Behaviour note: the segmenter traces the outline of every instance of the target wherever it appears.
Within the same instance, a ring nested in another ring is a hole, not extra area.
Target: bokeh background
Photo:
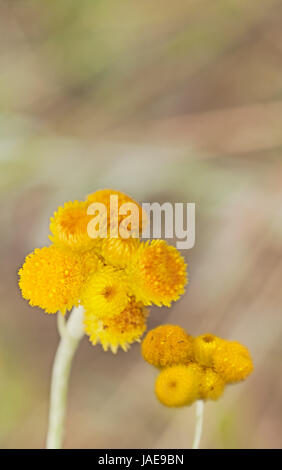
[[[190,283],[187,294],[170,309],[152,308],[149,328],[169,321],[184,326],[194,335],[209,331],[224,337],[238,340],[250,347],[256,371],[245,383],[228,387],[220,401],[206,404],[202,448],[279,448],[282,444],[281,375],[282,331],[282,242],[282,5],[280,0],[122,0],[59,0],[55,2],[40,0],[0,0],[0,157],[1,225],[0,392],[0,448],[44,448],[47,422],[50,372],[58,340],[55,318],[29,306],[21,297],[17,285],[17,271],[27,253],[47,243],[49,218],[57,206],[68,200],[83,199],[85,194],[104,187],[112,187],[127,192],[140,201],[196,202],[196,243],[194,248],[183,253],[189,264]],[[192,446],[195,408],[167,409],[158,403],[153,392],[155,371],[141,359],[139,345],[135,344],[128,353],[104,353],[99,346],[94,348],[85,337],[75,358],[70,382],[65,448],[184,448]]]

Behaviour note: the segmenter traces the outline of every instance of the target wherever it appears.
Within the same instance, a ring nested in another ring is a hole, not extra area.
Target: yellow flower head
[[[162,325],[148,332],[142,343],[142,355],[147,362],[157,367],[164,367],[175,364],[183,363],[189,361],[193,356],[193,343],[192,338],[188,335],[184,329],[176,325]]]
[[[206,368],[203,372],[201,377],[200,384],[200,399],[208,399],[217,400],[222,394],[224,390],[225,383],[222,377],[211,368]]]
[[[157,379],[155,391],[160,402],[167,406],[182,406],[191,404],[196,399],[208,400],[206,399],[217,400],[222,394],[226,384],[245,379],[253,371],[253,364],[248,349],[238,342],[224,340],[209,333],[193,338],[182,328],[176,325],[163,325],[148,332],[142,343],[142,354],[145,360],[151,364],[163,369]],[[189,381],[190,387],[186,386]]]
[[[59,311],[64,313],[78,303],[80,294],[85,278],[85,274],[82,268],[79,257],[73,253],[71,254],[54,246],[50,246],[39,249],[35,249],[34,252],[27,256],[23,265],[19,272],[20,279],[19,284],[23,297],[29,301],[30,305],[39,307],[43,309],[48,313],[55,313]]]
[[[138,210],[139,214],[138,220],[139,224],[138,228],[135,234],[140,236],[142,232],[142,224],[146,225],[146,214],[138,203],[130,197],[124,193],[120,191],[109,189],[102,189],[104,190],[99,190],[91,194],[87,197],[87,204],[89,205],[93,203],[101,203],[105,205],[107,209],[107,223],[108,237],[110,230],[110,224],[117,225],[119,227],[121,222],[124,221],[129,214],[119,214],[120,209],[122,205],[127,203],[131,203],[135,204]],[[118,211],[118,215],[116,218],[115,209],[110,205],[111,196],[118,196],[118,202],[117,207]],[[133,227],[129,226],[129,230],[131,227],[133,231]],[[120,235],[123,236],[123,234]]]
[[[103,240],[101,251],[101,255],[102,255],[106,262],[114,266],[120,267],[124,267],[128,265],[131,260],[133,253],[139,248],[140,240],[136,238],[130,238],[126,239],[118,238],[108,238]]]
[[[84,307],[87,314],[92,314],[99,318],[103,319],[109,317],[120,314],[124,309],[128,303],[129,299],[129,291],[125,276],[121,270],[116,270],[112,267],[106,266],[89,278],[81,295],[81,302]]]
[[[251,357],[249,352],[247,348],[238,342],[234,341],[223,341],[217,348],[214,354],[213,359],[213,366],[216,372],[220,374],[226,383],[232,383],[240,381],[245,379],[253,370],[253,365]]]
[[[80,260],[84,274],[85,274],[85,279],[87,280],[94,274],[104,268],[104,264],[100,258],[96,254],[93,249],[88,251],[82,252],[81,252],[79,256],[80,256]]]
[[[198,336],[194,339],[194,356],[196,361],[200,364],[204,366],[208,366],[208,367],[212,366],[213,358],[213,354],[217,347],[223,340],[209,333],[207,333],[202,335]]]
[[[53,235],[49,237],[54,244],[75,250],[79,250],[82,251],[91,249],[101,241],[99,240],[91,238],[88,234],[88,225],[94,216],[90,215],[87,215],[87,202],[75,201],[65,203],[63,207],[59,207],[50,220],[50,230]]]
[[[140,338],[146,329],[146,322],[147,312],[144,306],[139,302],[137,303],[134,298],[131,298],[124,310],[119,314],[112,317],[100,320],[94,315],[86,315],[85,320],[85,328],[86,332],[90,337],[90,341],[95,345],[100,342],[105,352],[110,348],[115,353],[117,352],[119,345],[125,352],[131,344],[136,341],[140,341]]]
[[[199,376],[196,370],[184,365],[175,365],[170,367],[163,369],[158,376],[155,385],[155,392],[158,399],[161,403],[169,407],[177,407],[191,404],[198,398],[199,390]]]
[[[169,246],[164,240],[154,240],[151,242],[141,243],[138,249],[133,256],[128,270],[132,283],[132,290],[137,299],[141,301],[146,305],[153,303],[159,306],[163,305],[170,306],[172,301],[176,301],[184,292],[184,288],[187,282],[186,265],[183,258],[175,247]]]

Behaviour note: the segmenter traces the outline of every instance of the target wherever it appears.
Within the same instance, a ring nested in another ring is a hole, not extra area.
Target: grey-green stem
[[[49,420],[46,449],[58,449],[62,448],[64,433],[64,429],[66,406],[69,378],[72,361],[80,341],[84,335],[83,321],[84,313],[83,307],[80,306],[73,309],[66,323],[60,312],[58,314],[58,327],[61,338],[56,354],[53,366],[51,382],[50,401]]]
[[[204,406],[204,401],[199,399],[196,403],[196,421],[194,438],[193,442],[192,449],[199,449],[200,442],[202,433],[203,422]]]

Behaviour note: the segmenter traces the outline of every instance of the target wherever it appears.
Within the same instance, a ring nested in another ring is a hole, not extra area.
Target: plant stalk
[[[49,420],[46,447],[48,449],[61,449],[64,435],[64,427],[68,387],[70,371],[73,358],[80,341],[84,335],[83,321],[84,313],[83,307],[79,306],[74,308],[71,313],[66,324],[59,311],[58,316],[58,327],[61,338],[56,354],[53,366],[51,382]]]
[[[199,399],[196,403],[196,422],[195,431],[192,449],[199,449],[200,442],[202,433],[203,422],[204,408],[204,401]]]

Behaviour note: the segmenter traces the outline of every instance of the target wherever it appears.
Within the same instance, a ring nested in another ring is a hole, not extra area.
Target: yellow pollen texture
[[[93,219],[93,215],[87,215],[87,206],[86,202],[80,201],[66,202],[63,207],[59,207],[50,220],[50,230],[52,234],[49,238],[55,244],[75,250],[84,251],[95,247],[97,240],[90,237],[87,230],[89,222]]]
[[[200,399],[206,399],[217,400],[222,394],[224,390],[225,384],[224,379],[216,372],[212,368],[207,368],[203,371],[200,383]]]
[[[142,223],[145,224],[146,222],[146,215],[141,206],[133,199],[129,196],[119,191],[111,189],[101,189],[87,196],[87,202],[88,205],[94,202],[102,203],[106,206],[107,210],[107,224],[108,238],[110,235],[110,224],[116,225],[120,226],[120,224],[128,215],[119,214],[120,207],[126,203],[133,203],[137,206],[139,213],[139,228],[136,234],[137,236],[141,236],[142,230]],[[117,207],[118,211],[118,216],[113,209],[111,212],[110,197],[112,196],[118,196],[118,203]]]
[[[30,305],[40,307],[48,313],[55,313],[59,311],[64,313],[78,303],[81,290],[84,282],[85,276],[79,259],[76,255],[68,253],[54,246],[35,249],[34,252],[27,256],[25,261],[22,267],[19,271],[19,284],[23,297],[29,301]]]
[[[136,238],[130,238],[126,239],[118,238],[108,238],[103,240],[101,250],[101,254],[108,264],[118,267],[122,267],[128,266],[131,261],[132,256],[138,248],[140,244],[140,240]]]
[[[184,292],[184,288],[187,282],[186,265],[183,258],[175,247],[169,246],[164,240],[154,240],[151,242],[142,243],[132,259],[132,263],[130,267],[131,275],[133,280],[132,287],[133,292],[137,299],[141,301],[146,305],[153,303],[159,306],[163,305],[170,306],[172,301],[176,301]]]
[[[130,344],[136,341],[140,341],[140,338],[146,329],[146,325],[147,311],[142,303],[138,302],[133,298],[131,298],[124,310],[119,314],[112,317],[101,320],[97,319],[96,315],[87,314],[85,318],[85,328],[86,332],[90,337],[90,341],[94,344],[101,343],[105,352],[110,348],[115,354],[120,346],[125,351],[129,348]]]
[[[121,271],[116,270],[112,267],[106,266],[89,278],[82,293],[81,302],[84,307],[87,314],[93,314],[101,319],[119,314],[127,306],[129,299],[129,290],[126,279]]]
[[[80,254],[80,258],[82,267],[85,274],[85,277],[87,281],[93,274],[94,274],[102,269],[103,269],[104,265],[102,261],[96,254],[93,250],[89,250]]]
[[[246,378],[250,375],[253,370],[253,364],[248,350],[246,347],[235,341],[226,341],[216,348],[213,360],[213,366],[216,372],[218,372],[224,379],[226,383],[232,383],[240,381]]]
[[[191,404],[197,399],[199,391],[199,378],[197,372],[184,365],[175,365],[162,370],[158,376],[155,385],[155,392],[158,399],[161,403],[169,407],[178,407]]]
[[[195,360],[200,364],[204,366],[208,366],[208,367],[212,366],[214,352],[219,345],[222,340],[214,335],[208,333],[199,336],[194,339],[194,352]]]
[[[150,331],[149,331],[142,343],[142,355],[147,362],[157,367],[165,367],[170,365],[177,364],[190,360],[193,356],[193,339],[188,335],[184,329],[176,325],[162,325]]]

